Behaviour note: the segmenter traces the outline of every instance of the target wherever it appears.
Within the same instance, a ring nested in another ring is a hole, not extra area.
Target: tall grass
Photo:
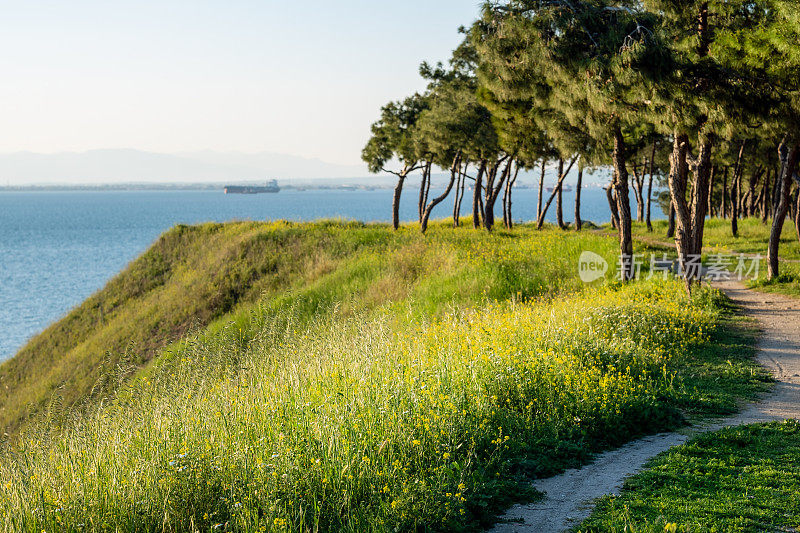
[[[277,221],[179,226],[164,234],[154,245],[97,293],[32,340],[14,358],[0,364],[0,432],[16,433],[30,419],[47,410],[54,397],[66,408],[83,404],[90,395],[96,402],[115,391],[111,374],[134,373],[160,357],[165,347],[206,328],[218,329],[233,321],[243,320],[266,303],[274,312],[288,307],[307,318],[335,305],[344,312],[356,312],[411,298],[419,314],[437,313],[451,305],[476,304],[486,298],[537,297],[581,288],[574,272],[581,249],[590,247],[611,257],[613,242],[588,236],[562,236],[553,231],[536,234],[532,227],[521,226],[512,233],[498,232],[491,236],[470,230],[455,230],[437,222],[425,238],[412,226],[393,233],[386,225],[331,221],[295,223]],[[554,257],[548,257],[547,248],[559,248]]]
[[[330,223],[304,225],[251,223],[206,229],[227,236],[245,231],[244,243],[260,238],[300,252],[262,258],[226,268],[226,273],[276,260],[276,268],[251,282],[263,289],[258,297],[240,298],[229,312],[193,330],[157,353],[147,365],[114,381],[113,371],[105,371],[109,394],[92,397],[79,409],[53,409],[0,449],[0,531],[452,531],[477,529],[509,502],[533,496],[525,481],[585,461],[592,453],[639,435],[680,426],[684,415],[730,411],[741,396],[759,389],[762,379],[745,349],[728,345],[731,331],[722,325],[722,301],[715,291],[698,291],[691,301],[677,282],[585,285],[577,279],[577,257],[588,248],[614,261],[615,239],[554,231],[536,232],[528,227],[492,235],[435,225],[426,238],[407,228],[394,234],[385,227]],[[183,291],[191,263],[213,254],[216,242],[174,265],[162,284]],[[144,306],[134,298],[120,306]]]
[[[231,326],[213,336],[185,343],[171,364],[130,385],[121,400],[67,425],[62,435],[28,437],[0,459],[0,507],[7,531],[163,531],[318,531],[458,530],[479,524],[521,487],[517,472],[545,473],[594,449],[623,442],[633,436],[676,426],[682,420],[675,399],[682,394],[675,382],[676,367],[707,341],[716,324],[717,310],[706,300],[687,301],[679,285],[670,282],[560,299],[549,304],[501,303],[479,311],[456,311],[431,321],[410,320],[395,311],[340,317],[335,312],[309,326],[295,328],[291,315],[260,320],[259,334],[245,341],[239,328]]]

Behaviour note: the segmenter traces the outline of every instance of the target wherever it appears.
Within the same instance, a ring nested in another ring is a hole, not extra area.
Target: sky
[[[471,22],[479,14],[479,0],[387,0],[295,1],[253,0],[25,1],[0,0],[0,37],[2,82],[0,86],[0,153],[27,151],[46,153],[122,148],[168,153],[202,150],[282,153],[317,158],[336,164],[359,164],[361,148],[382,105],[425,87],[417,72],[420,61],[446,60],[461,38],[456,29]]]

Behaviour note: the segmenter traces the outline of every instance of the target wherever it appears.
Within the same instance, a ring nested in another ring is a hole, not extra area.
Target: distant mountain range
[[[244,181],[275,179],[307,179],[365,177],[369,175],[365,166],[332,164],[316,159],[267,152],[249,153],[202,151],[171,154],[158,153],[127,149],[105,149],[82,152],[70,152],[47,154],[28,152],[0,154],[0,186],[28,184],[54,184],[77,183],[85,184],[108,183],[179,182],[186,183]]]
[[[281,185],[310,186],[316,187],[331,184],[377,187],[392,187],[397,180],[392,174],[371,175],[364,165],[343,165],[329,163],[318,159],[267,152],[254,153],[202,151],[167,154],[128,149],[104,149],[81,152],[68,152],[48,154],[28,152],[0,153],[0,187],[77,185],[162,184],[166,186],[189,184],[239,184],[261,182],[276,178]],[[605,185],[609,178],[608,168],[584,175],[584,187]],[[535,186],[539,177],[538,169],[520,173],[517,185],[522,186]],[[444,186],[450,175],[434,173],[433,186]],[[550,186],[556,181],[555,168],[548,168],[545,183]],[[407,183],[407,187],[416,187],[419,179],[416,174]],[[575,170],[566,182],[573,183]]]

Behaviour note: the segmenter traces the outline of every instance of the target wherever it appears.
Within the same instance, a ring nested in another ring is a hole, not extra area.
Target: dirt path
[[[534,486],[547,495],[537,503],[513,506],[492,531],[496,533],[540,533],[561,532],[577,525],[591,513],[594,500],[608,494],[617,494],[626,478],[640,470],[649,459],[673,446],[684,443],[691,433],[714,430],[727,426],[800,417],[800,301],[785,296],[761,293],[746,289],[740,283],[730,281],[717,284],[747,315],[757,319],[764,334],[759,342],[759,362],[771,370],[777,381],[775,387],[761,402],[747,406],[742,412],[732,417],[700,427],[690,428],[688,432],[662,434],[641,439],[599,456],[593,463],[579,469],[573,469],[554,477],[537,481]]]

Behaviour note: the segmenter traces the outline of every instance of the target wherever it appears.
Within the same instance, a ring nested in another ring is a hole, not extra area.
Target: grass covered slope
[[[762,390],[765,379],[752,360],[747,334],[731,323],[719,294],[701,290],[690,301],[679,283],[660,281],[628,285],[581,285],[576,272],[580,251],[593,250],[613,261],[615,240],[596,235],[522,229],[494,234],[437,226],[424,238],[411,229],[394,233],[382,226],[346,224],[249,224],[219,226],[220,233],[253,232],[271,240],[293,238],[310,246],[296,257],[280,290],[270,287],[270,273],[253,281],[260,295],[240,298],[229,312],[161,351],[145,369],[126,382],[114,401],[51,424],[60,430],[24,431],[19,441],[0,451],[0,517],[5,531],[390,531],[475,529],[512,500],[531,496],[526,481],[584,461],[594,452],[642,434],[677,427],[685,417],[732,412],[738,400]],[[325,268],[307,269],[302,262],[323,255]],[[169,276],[165,284],[180,284],[183,276]]]
[[[395,233],[380,225],[328,222],[310,224],[245,222],[174,227],[98,293],[32,340],[13,358],[0,365],[0,431],[15,432],[28,417],[55,404],[57,411],[112,392],[120,380],[148,363],[165,347],[191,333],[201,332],[216,320],[226,325],[233,315],[246,316],[251,308],[290,309],[303,320],[315,315],[319,309],[337,306],[340,312],[350,312],[411,298],[420,312],[432,312],[451,303],[470,303],[483,298],[532,297],[578,286],[572,273],[582,247],[593,246],[601,253],[611,253],[612,243],[574,236],[561,243],[562,255],[551,258],[541,257],[556,238],[553,232],[532,240],[530,227],[490,238],[478,232],[434,228],[427,240],[411,228]]]
[[[656,458],[646,471],[629,480],[621,496],[605,498],[580,529],[586,532],[739,531],[753,532],[768,531],[795,531],[800,525],[800,501],[796,498],[800,487],[800,424],[796,420],[768,424],[732,427],[697,437],[691,441]]]

